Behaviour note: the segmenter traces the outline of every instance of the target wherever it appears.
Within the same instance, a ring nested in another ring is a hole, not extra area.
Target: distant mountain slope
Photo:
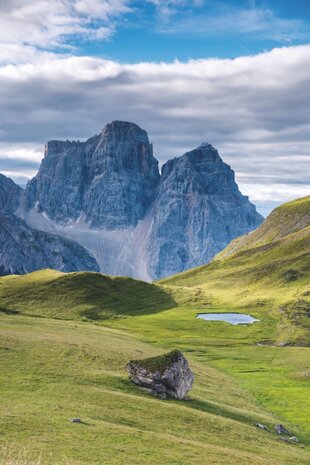
[[[238,238],[231,242],[227,248],[216,257],[218,258],[222,258],[230,256],[235,253],[248,248],[252,248],[272,242],[280,239],[295,232],[299,232],[310,225],[310,197],[305,197],[287,203],[280,206],[273,210],[266,220],[258,229],[247,235]]]
[[[30,228],[24,221],[13,215],[5,214],[0,214],[0,275],[15,274],[22,274],[45,268],[51,268],[67,272],[79,269],[100,271],[94,258],[89,255],[86,250],[77,243],[73,241],[51,234]]]
[[[10,179],[0,174],[0,275],[15,274],[21,274],[44,268],[52,268],[64,271],[72,271],[78,269],[99,271],[99,269],[96,261],[84,248],[77,243],[59,236],[34,229],[28,226],[25,221],[17,217],[14,213],[19,203],[20,198],[23,190]]]
[[[17,185],[9,178],[5,176],[0,173],[0,212],[3,213],[7,212],[12,213],[17,209],[23,189]]]
[[[217,151],[211,144],[205,143],[179,157],[172,159],[163,165],[161,176],[158,169],[158,162],[153,155],[153,148],[145,131],[132,122],[114,121],[105,126],[100,134],[92,137],[85,142],[75,141],[51,141],[47,143],[44,156],[38,173],[27,185],[24,200],[24,208],[19,211],[21,216],[31,227],[54,233],[76,241],[88,250],[96,259],[103,274],[125,275],[149,281],[170,275],[207,262],[233,239],[256,228],[263,220],[247,197],[242,195],[236,183],[233,170],[222,160]]]
[[[266,306],[266,310],[274,312],[279,322],[278,342],[310,344],[310,196],[283,205],[274,210],[260,227],[255,231],[234,241],[225,249],[209,264],[174,276],[161,281],[161,284],[176,286],[199,287],[210,293],[214,299],[219,299],[223,305],[236,308],[250,308],[257,305]]]

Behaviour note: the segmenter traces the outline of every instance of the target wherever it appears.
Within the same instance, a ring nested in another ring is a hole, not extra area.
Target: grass
[[[162,352],[122,332],[92,324],[10,315],[4,315],[1,321],[1,395],[0,404],[2,421],[1,440],[4,446],[9,442],[14,451],[26,450],[30,461],[40,457],[43,464],[122,464],[149,465],[170,464],[182,465],[189,464],[271,464],[275,465],[294,464],[307,464],[309,456],[307,449],[279,442],[276,434],[258,430],[254,425],[257,421],[272,426],[280,420],[267,412],[230,376],[197,360],[195,356],[187,354],[197,379],[189,401],[161,401],[146,394],[128,380],[125,364],[131,358],[155,356]],[[83,424],[70,423],[72,416],[83,419]]]
[[[172,363],[176,362],[181,354],[179,350],[174,350],[167,353],[160,355],[143,359],[130,360],[130,363],[146,369],[150,372],[153,373],[157,371],[162,374]]]
[[[309,278],[309,198],[278,208],[258,230],[232,244],[209,265],[189,271],[154,284],[149,284],[126,278],[107,277],[94,273],[62,273],[46,270],[25,276],[8,276],[0,279],[0,393],[2,465],[47,465],[118,464],[149,465],[307,465],[310,458],[310,433]],[[129,381],[126,366],[129,360],[162,360],[164,352],[182,349],[195,375],[195,382],[188,401],[165,401],[154,399]],[[234,326],[224,322],[209,322],[195,318],[196,314],[216,311],[249,313],[261,321],[249,326]],[[272,430],[277,423],[282,423],[301,440],[301,445],[282,443],[274,432],[261,431],[253,425],[258,422],[265,424]],[[84,423],[70,423],[69,418],[80,417]],[[9,443],[10,454],[4,453]]]
[[[163,286],[174,288],[176,293],[178,288],[193,289],[198,289],[207,295],[213,306],[219,305],[233,310],[242,311],[248,309],[270,317],[274,322],[276,326],[269,336],[278,343],[284,343],[294,345],[310,345],[310,259],[310,196],[283,205],[274,210],[263,224],[255,231],[234,241],[209,264],[160,281]]]
[[[159,286],[136,280],[130,278],[105,276],[97,273],[88,272],[64,273],[53,270],[44,270],[25,275],[9,275],[0,279],[0,297],[1,307],[8,311],[19,312],[26,315],[62,319],[104,320],[110,318],[115,318],[132,315],[146,314],[161,311],[175,306],[175,302],[169,293]]]

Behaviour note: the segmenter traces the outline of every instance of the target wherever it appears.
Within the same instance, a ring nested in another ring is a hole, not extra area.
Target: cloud
[[[7,2],[0,2],[0,43],[9,46],[26,46],[29,52],[29,47],[37,47],[41,49],[53,49],[68,46],[68,40],[78,37],[82,39],[100,39],[109,37],[114,31],[113,19],[130,11],[129,0],[35,0],[28,2],[22,0],[11,0]]]
[[[100,131],[107,122],[117,119],[134,121],[147,130],[154,145],[154,154],[162,162],[193,148],[203,141],[208,141],[218,148],[222,157],[236,171],[238,181],[252,199],[265,205],[291,197],[290,193],[303,195],[309,186],[310,158],[310,94],[305,90],[310,88],[310,46],[279,48],[259,55],[227,59],[192,60],[187,62],[124,64],[92,57],[64,57],[54,54],[36,56],[32,63],[0,66],[0,150],[1,166],[8,172],[19,171],[16,179],[33,171],[33,166],[21,164],[19,168],[12,158],[32,160],[37,163],[43,153],[43,144],[50,139],[85,139]]]
[[[221,2],[217,2],[203,10],[187,9],[186,14],[181,16],[167,15],[167,21],[158,25],[158,32],[168,34],[186,34],[204,36],[245,36],[260,39],[270,39],[274,41],[291,43],[293,40],[304,39],[309,36],[309,26],[303,19],[283,18],[277,15],[275,11],[266,7],[257,7],[254,3],[250,3],[247,8],[240,8]],[[178,9],[167,6],[168,11],[176,13]]]
[[[181,10],[181,11],[185,9],[191,11],[194,9],[202,7],[204,4],[204,0],[147,0],[147,2],[153,4],[156,8],[161,20],[165,23],[168,23],[171,18],[175,15]]]

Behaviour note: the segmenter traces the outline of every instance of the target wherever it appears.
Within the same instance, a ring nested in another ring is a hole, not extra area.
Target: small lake
[[[234,325],[240,325],[238,324],[244,325],[251,324],[260,320],[254,318],[251,316],[246,314],[230,313],[206,313],[204,314],[198,314],[197,317],[198,318],[208,321],[218,321],[227,322]]]

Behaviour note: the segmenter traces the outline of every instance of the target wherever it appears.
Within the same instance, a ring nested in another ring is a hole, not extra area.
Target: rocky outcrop
[[[180,157],[169,161],[163,166],[161,180],[156,199],[154,211],[154,220],[150,236],[149,267],[152,275],[158,277],[164,277],[208,262],[234,238],[255,228],[262,222],[262,217],[256,211],[255,206],[250,203],[248,198],[241,194],[236,183],[233,170],[223,162],[218,153],[211,145],[205,143]]]
[[[10,179],[0,173],[0,212],[2,213],[6,212],[10,213],[14,213],[18,206],[23,190]]]
[[[15,274],[21,274],[26,273],[44,268],[52,268],[62,271],[89,270],[99,271],[99,267],[95,260],[85,249],[75,242],[63,238],[58,236],[34,229],[28,226],[26,222],[14,215],[14,211],[18,205],[22,190],[9,179],[1,175],[0,178],[0,275]]]
[[[49,268],[65,272],[80,270],[91,271],[99,271],[99,267],[95,260],[85,249],[75,242],[63,238],[55,235],[36,230],[31,228],[22,220],[13,215],[5,214],[0,214],[0,275],[15,274],[22,274],[31,272],[37,270]]]
[[[142,360],[131,361],[126,365],[131,379],[134,383],[142,387],[150,389],[152,395],[164,399],[168,398],[185,399],[188,392],[192,387],[194,379],[194,375],[189,367],[188,362],[180,351],[176,350],[163,355]]]
[[[159,180],[158,162],[153,156],[153,149],[146,132],[133,123],[114,121],[106,126],[100,135],[95,136],[84,142],[71,142],[51,141],[46,145],[44,158],[37,176],[28,184],[26,192],[26,208],[36,207],[38,211],[45,212],[53,221],[66,223],[82,217],[91,227],[113,229],[133,227],[142,219],[154,198],[156,186]]]
[[[187,153],[164,164],[161,175],[146,132],[133,123],[114,121],[106,126],[101,133],[84,142],[54,141],[48,142],[39,172],[28,184],[24,196],[23,207],[19,209],[19,215],[32,228],[59,235],[77,242],[94,256],[101,272],[116,275],[125,275],[150,281],[207,263],[233,239],[256,228],[263,220],[249,200],[241,194],[235,181],[232,169],[222,161],[216,149],[206,143]]]

